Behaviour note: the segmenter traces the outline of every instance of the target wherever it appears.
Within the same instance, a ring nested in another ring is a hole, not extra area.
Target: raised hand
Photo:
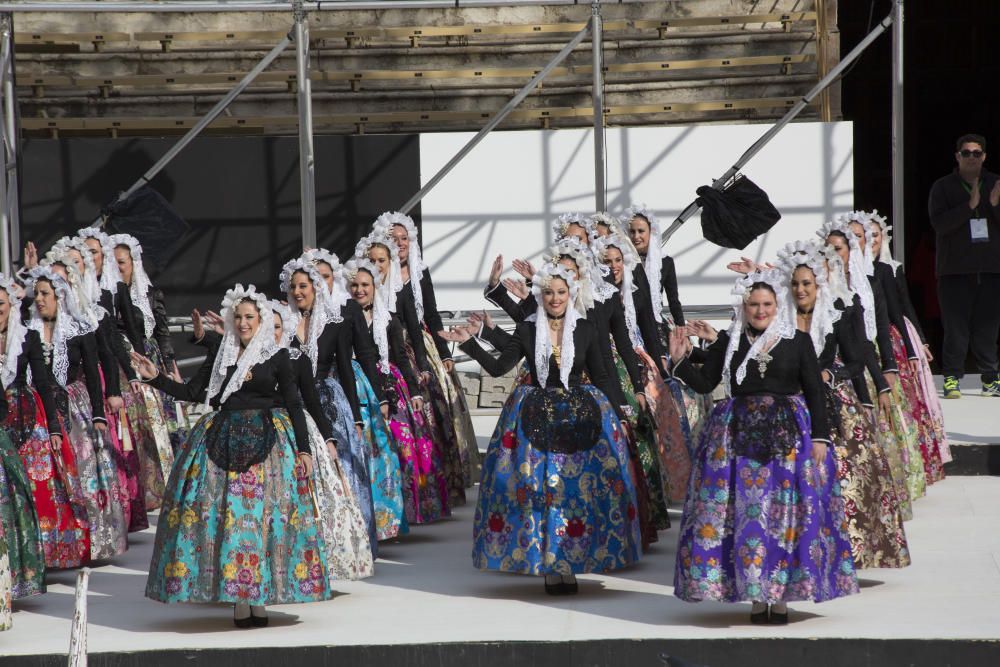
[[[715,342],[718,337],[718,333],[713,327],[703,320],[689,320],[686,326],[687,332],[697,337],[710,343]]]
[[[740,262],[731,262],[726,265],[728,270],[743,274],[748,274],[753,272],[758,267],[755,261],[749,258],[741,256]]]
[[[205,331],[200,312],[195,308],[191,313],[193,334],[196,340],[200,341],[205,336]]]
[[[515,259],[512,265],[515,271],[525,278],[527,280],[531,280],[535,273],[535,271],[531,263],[522,259]]]
[[[502,281],[505,288],[516,297],[522,300],[526,298],[531,293],[527,286],[523,281],[507,278]]]
[[[488,283],[489,288],[492,289],[498,285],[500,281],[500,276],[503,269],[503,256],[498,254],[492,265]]]
[[[681,360],[686,354],[690,344],[683,327],[676,327],[670,332],[669,341],[669,353],[671,358],[675,364]]]
[[[24,266],[29,269],[35,268],[39,262],[37,249],[33,242],[29,241],[26,245],[24,251]]]

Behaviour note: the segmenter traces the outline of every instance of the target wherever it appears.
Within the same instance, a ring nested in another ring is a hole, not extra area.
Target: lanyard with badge
[[[984,217],[980,217],[978,205],[974,210],[974,217],[970,219],[970,237],[972,243],[989,243],[988,219]],[[962,184],[966,191],[971,195],[972,191],[972,187],[963,179]],[[980,198],[982,198],[982,193],[984,185],[983,181],[979,180],[978,184],[980,191]]]

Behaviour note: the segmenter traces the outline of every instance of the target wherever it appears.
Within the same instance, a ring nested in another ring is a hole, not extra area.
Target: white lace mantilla
[[[558,277],[565,281],[569,289],[571,300],[566,310],[560,348],[559,366],[560,382],[564,389],[569,389],[569,378],[575,357],[574,333],[577,322],[583,313],[574,306],[579,286],[571,271],[564,266],[554,263],[545,263],[532,277],[532,291],[536,298],[537,304],[536,313],[526,319],[535,323],[535,351],[534,358],[539,384],[543,389],[547,386],[549,366],[549,359],[553,352],[553,348],[549,333],[549,319],[544,307],[542,294],[553,278]]]
[[[654,214],[643,202],[627,208],[623,217],[628,225],[635,217],[640,217],[646,220],[649,226],[649,240],[644,261],[644,267],[649,284],[654,317],[658,323],[662,323],[662,295],[661,278],[663,255],[663,249],[660,241],[661,233],[659,220]]]
[[[306,339],[302,346],[302,351],[311,359],[313,373],[316,373],[318,365],[318,341],[326,326],[332,322],[338,323],[343,321],[343,317],[340,311],[333,302],[324,280],[310,260],[300,257],[286,263],[279,274],[280,288],[291,299],[290,290],[291,280],[294,273],[303,272],[310,278],[314,291],[314,299]],[[295,317],[292,326],[293,333],[297,330],[300,314],[294,312],[294,306],[292,310]]]
[[[155,321],[149,296],[152,286],[151,282],[143,267],[141,246],[136,238],[127,234],[115,234],[108,237],[109,244],[113,249],[117,246],[123,245],[128,247],[133,264],[131,284],[129,286],[129,293],[133,304],[139,309],[143,316],[144,334],[146,339],[152,338],[155,326]],[[109,257],[105,256],[105,265]]]

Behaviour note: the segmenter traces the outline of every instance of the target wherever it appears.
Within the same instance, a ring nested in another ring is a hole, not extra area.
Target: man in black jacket
[[[970,346],[981,371],[984,395],[1000,396],[1000,382],[998,378],[998,335],[1000,331],[1000,177],[982,168],[986,157],[986,140],[980,135],[967,134],[957,139],[955,156],[958,166],[952,173],[937,180],[931,188],[928,205],[930,221],[937,238],[936,269],[944,335],[942,362],[945,398],[961,398],[959,382],[963,374],[965,357]]]

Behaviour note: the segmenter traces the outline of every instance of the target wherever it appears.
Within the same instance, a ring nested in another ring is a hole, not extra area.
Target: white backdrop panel
[[[422,201],[424,255],[433,272],[440,309],[485,307],[481,292],[495,254],[503,254],[507,267],[515,257],[538,259],[552,240],[551,224],[562,212],[594,212],[593,142],[591,130],[493,132]],[[666,227],[695,196],[695,189],[723,173],[768,127],[760,124],[641,128],[612,128],[607,131],[608,210],[619,216],[631,202],[644,202],[654,210]],[[770,259],[784,242],[810,237],[825,219],[853,208],[853,138],[851,122],[791,124],[751,161],[744,172],[767,192],[783,218],[771,231],[750,245],[743,253],[758,259]],[[690,305],[727,304],[731,278],[723,265],[742,253],[721,248],[702,239],[699,217],[694,217],[670,240],[667,250],[676,260],[682,302]],[[469,133],[421,135],[421,178],[424,183],[472,137]]]

